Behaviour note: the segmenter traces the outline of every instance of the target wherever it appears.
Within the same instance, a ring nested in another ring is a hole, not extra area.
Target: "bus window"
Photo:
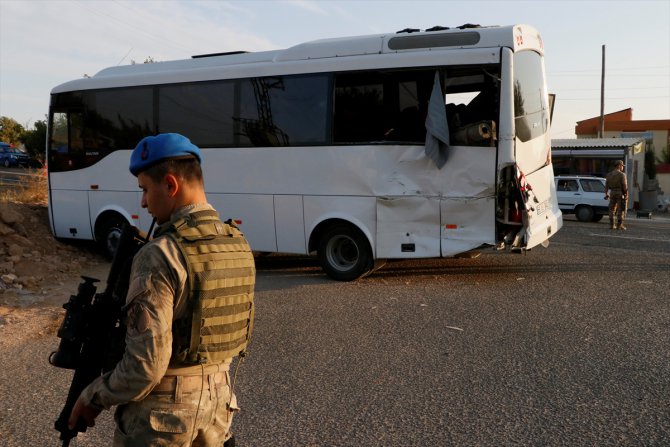
[[[434,70],[397,70],[393,71],[375,71],[337,74],[335,84],[334,127],[334,143],[375,143],[386,142],[390,144],[403,143],[423,144],[425,140],[425,116],[433,82]]]
[[[192,142],[200,147],[232,147],[235,143],[233,116],[235,85],[234,81],[212,82],[179,84],[159,86],[158,91],[159,113],[159,129],[161,133],[172,132],[188,135]]]
[[[367,143],[383,140],[386,132],[392,128],[391,123],[384,124],[383,93],[383,85],[379,73],[367,73],[341,74],[336,77],[334,113],[334,127],[333,140],[337,143]]]
[[[484,66],[453,69],[446,74],[446,91],[445,95],[447,118],[450,134],[450,144],[468,146],[494,146],[497,138],[497,129],[496,124],[499,112],[499,73],[497,67]]]
[[[79,169],[86,166],[84,146],[82,137],[84,124],[83,112],[57,112],[53,113],[50,144],[48,161],[50,170],[55,172]]]
[[[138,87],[134,88],[113,89],[96,91],[93,97],[87,96],[87,127],[91,131],[86,136],[87,150],[98,151],[133,148],[143,137],[154,133],[153,106],[153,89],[149,87]]]
[[[54,152],[59,153],[68,153],[68,122],[66,113],[54,113],[52,118],[51,139],[51,147]]]
[[[297,75],[254,78],[240,80],[239,107],[239,114],[235,119],[239,128],[240,146],[294,146],[318,144],[324,144],[326,140],[328,120],[327,116],[328,106],[328,75]]]

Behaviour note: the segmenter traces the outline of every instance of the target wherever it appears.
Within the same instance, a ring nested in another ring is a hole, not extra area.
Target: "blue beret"
[[[136,176],[151,166],[165,159],[174,158],[194,157],[201,163],[201,156],[200,149],[196,146],[187,138],[179,134],[173,133],[158,134],[160,135],[146,137],[141,140],[131,154],[130,164],[129,168],[131,173]]]

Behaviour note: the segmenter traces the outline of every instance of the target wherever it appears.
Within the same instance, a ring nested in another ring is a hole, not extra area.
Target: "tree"
[[[645,151],[644,166],[645,164],[645,173],[650,180],[655,179],[656,175],[656,161],[654,153],[653,148],[650,148]]]
[[[667,164],[665,163],[670,163],[670,145],[666,145],[666,147],[660,151],[660,157],[657,157],[657,162],[660,163]]]
[[[20,125],[17,121],[13,119],[8,117],[2,116],[0,119],[0,141],[8,143],[13,145],[17,145],[21,142],[21,138],[25,131],[22,125]]]
[[[25,131],[21,139],[28,153],[32,156],[42,161],[45,159],[47,126],[46,121],[37,120],[34,124],[34,129]]]

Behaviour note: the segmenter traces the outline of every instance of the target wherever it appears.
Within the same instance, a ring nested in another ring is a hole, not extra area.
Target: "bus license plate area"
[[[548,211],[547,210],[551,209],[551,202],[548,200],[543,202],[536,205],[535,207],[537,214],[537,215],[541,215]]]

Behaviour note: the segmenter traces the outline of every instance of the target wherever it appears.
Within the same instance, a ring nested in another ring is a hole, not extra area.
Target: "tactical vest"
[[[255,279],[255,268],[254,259],[246,239],[236,227],[221,222],[217,213],[213,209],[194,212],[175,222],[164,234],[176,242],[187,264],[189,293],[189,310],[185,317],[173,323],[173,351],[171,363],[176,362],[205,364],[221,362],[243,353],[249,341],[252,329],[254,313],[253,299]]]

